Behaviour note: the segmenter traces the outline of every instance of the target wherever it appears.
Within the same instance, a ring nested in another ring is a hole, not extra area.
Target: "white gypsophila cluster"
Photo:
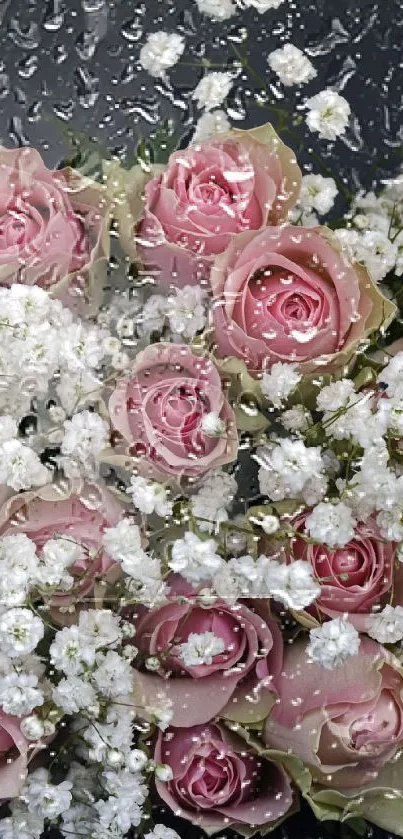
[[[78,676],[71,675],[67,678],[61,679],[57,686],[52,690],[52,697],[55,704],[60,709],[66,714],[77,714],[81,711],[86,709],[96,717],[99,711],[97,693],[93,685],[88,681]]]
[[[132,772],[130,756],[133,737],[133,725],[135,714],[134,708],[129,705],[123,698],[122,702],[112,701],[109,705],[105,716],[102,721],[98,720],[94,722],[90,721],[85,717],[76,717],[75,726],[81,731],[85,745],[83,753],[90,763],[103,764],[107,765],[111,760],[111,756],[117,752],[121,755],[120,766],[126,766]]]
[[[31,587],[38,578],[38,558],[36,554],[36,546],[24,533],[15,533],[7,534],[0,539],[0,607],[18,606],[23,604]]]
[[[316,400],[317,407],[319,411],[328,412],[334,412],[346,407],[350,404],[351,398],[355,393],[354,382],[349,379],[343,378],[321,388]]]
[[[389,604],[380,612],[371,614],[366,621],[366,631],[368,635],[382,644],[389,643],[395,643],[403,640],[403,607],[399,606],[394,607]]]
[[[285,0],[243,0],[245,6],[255,9],[262,14],[266,12],[266,11],[278,9]]]
[[[316,212],[320,215],[324,215],[330,212],[334,204],[338,191],[336,184],[333,178],[327,177],[317,174],[308,174],[303,176],[300,193],[298,198],[297,211],[299,207],[305,213]]]
[[[82,545],[65,536],[61,535],[47,541],[43,546],[41,553],[36,572],[36,580],[39,587],[46,588],[57,588],[64,591],[70,590],[74,583],[74,577],[70,574],[68,569],[85,558],[85,553]]]
[[[337,480],[337,487],[343,494],[356,519],[365,521],[372,513],[377,512],[377,522],[382,537],[388,540],[399,541],[403,539],[402,507],[403,503],[403,476],[396,473],[389,465],[389,454],[386,442],[382,440],[368,448],[360,459],[359,468],[352,477],[351,481],[347,483]]]
[[[211,665],[215,656],[222,654],[225,650],[225,644],[222,638],[219,637],[209,630],[203,633],[190,633],[186,641],[178,645],[178,654],[186,666]]]
[[[42,620],[38,616],[33,614],[28,608],[16,607],[3,612],[0,616],[0,647],[3,652],[11,658],[16,658],[27,655],[35,650],[37,645],[44,635],[44,625]]]
[[[40,768],[29,774],[21,794],[21,800],[26,804],[28,811],[46,819],[52,820],[56,818],[70,807],[72,797],[71,793],[72,783],[66,780],[57,785],[50,782],[48,770],[44,768]]]
[[[61,462],[67,476],[75,478],[81,476],[91,479],[98,477],[99,471],[98,455],[107,447],[109,440],[109,425],[99,414],[93,411],[85,410],[74,415],[71,419],[64,422],[64,434],[61,445]]]
[[[34,709],[42,705],[44,701],[44,696],[42,691],[39,687],[39,681],[37,675],[30,673],[18,672],[14,671],[2,676],[0,690],[0,705],[3,711],[7,714],[18,717],[28,716]]]
[[[204,479],[197,493],[191,497],[191,507],[192,513],[197,521],[198,528],[202,531],[212,533],[219,530],[220,524],[228,520],[228,511],[238,490],[237,480],[232,475],[220,469],[208,474]]]
[[[378,375],[378,382],[383,383],[387,385],[387,392],[388,398],[403,395],[403,352],[399,352],[388,359],[388,363]]]
[[[138,600],[146,605],[154,603],[163,597],[165,589],[161,574],[161,567],[159,559],[146,554],[142,547],[140,530],[137,525],[127,519],[123,519],[114,527],[105,529],[103,536],[103,543],[110,557],[121,565],[122,569],[129,579],[127,584],[129,590]]]
[[[208,111],[213,110],[220,107],[230,92],[233,85],[234,77],[232,73],[226,72],[213,71],[206,74],[197,85],[193,93],[193,97],[196,101],[199,108]]]
[[[336,229],[336,234],[350,259],[361,262],[371,274],[374,280],[378,282],[383,280],[392,269],[397,276],[401,276],[403,272],[403,236],[401,232],[403,213],[403,180],[398,177],[388,185],[378,196],[373,191],[363,194],[358,194],[354,200],[350,217],[350,229]]]
[[[44,818],[35,813],[31,813],[18,799],[14,799],[10,804],[11,815],[0,820],[0,836],[4,839],[40,839],[44,830]]]
[[[330,89],[327,89],[306,100],[305,107],[309,110],[305,120],[311,132],[317,132],[321,138],[333,141],[345,133],[348,124],[351,111],[350,106],[346,99],[336,92]]]
[[[51,478],[51,473],[42,463],[38,455],[28,446],[23,444],[20,440],[14,439],[4,442],[0,447],[0,484],[6,485],[17,491],[25,490],[46,484]]]
[[[272,598],[280,602],[287,608],[300,611],[311,605],[319,596],[321,592],[320,584],[314,577],[311,564],[301,559],[289,564],[283,563],[264,555],[259,556],[256,560],[248,555],[233,558],[220,569],[213,579],[213,587],[217,594],[224,599],[234,601],[241,597],[264,598]]]
[[[192,339],[198,332],[202,330],[206,323],[206,292],[198,286],[191,286],[187,285],[180,289],[175,289],[175,292],[167,299],[167,317],[171,331],[176,336],[180,336],[187,339]]]
[[[226,424],[217,411],[213,411],[205,414],[202,419],[200,428],[201,427],[202,433],[209,437],[216,438],[225,436],[226,430]]]
[[[198,9],[201,13],[218,21],[225,21],[232,17],[236,12],[236,6],[233,0],[195,0]]]
[[[278,77],[281,83],[286,87],[303,84],[307,83],[317,76],[317,72],[312,63],[302,50],[291,44],[286,44],[282,47],[277,49],[270,53],[267,60],[271,69]]]
[[[172,546],[171,556],[168,562],[170,569],[176,573],[180,574],[186,580],[193,583],[197,583],[210,580],[223,564],[223,560],[217,552],[217,543],[212,539],[201,540],[196,534],[189,531],[184,534],[184,539],[177,539]]]
[[[312,567],[309,563],[303,560],[298,560],[287,565],[263,556],[260,561],[262,566],[262,575],[263,585],[273,598],[280,601],[287,608],[299,611],[308,607],[319,597],[321,590],[319,583],[314,579]]]
[[[305,524],[310,537],[320,544],[324,544],[333,547],[344,547],[354,536],[356,521],[349,506],[342,501],[337,503],[327,502],[321,502],[317,504],[307,518]]]
[[[81,382],[87,382],[87,391],[99,392],[102,386],[97,373],[105,359],[110,356],[113,364],[120,352],[120,343],[116,340],[111,343],[108,333],[96,326],[76,321],[71,311],[38,287],[15,284],[9,288],[0,288],[0,409],[18,418],[29,410],[32,398],[46,398],[53,379],[63,407],[69,411],[82,403]],[[64,389],[76,392],[73,406],[70,398],[63,402]]]
[[[264,372],[261,383],[262,392],[268,399],[275,408],[279,409],[295,389],[302,377],[295,369],[295,365],[281,362],[277,362],[271,367],[270,372]]]
[[[124,636],[118,618],[108,610],[92,610],[80,612],[78,624],[63,628],[56,632],[54,639],[50,647],[50,659],[54,667],[66,676],[79,676],[84,673],[95,672],[97,665],[97,656],[104,648],[109,650],[118,646]]]
[[[287,498],[301,498],[309,505],[317,503],[322,498],[326,491],[327,483],[323,458],[319,447],[307,447],[302,440],[294,440],[287,438],[283,438],[258,448],[256,453],[255,458],[260,467],[258,476],[261,494],[274,501],[278,501]]]
[[[140,337],[148,337],[153,333],[162,333],[166,322],[167,306],[167,298],[159,294],[152,294],[145,302],[138,313],[135,320],[137,333]]]
[[[363,234],[358,236],[356,242],[354,249],[354,258],[365,266],[374,279],[378,282],[382,280],[395,266],[398,258],[398,246],[396,242],[392,242],[388,235],[378,230],[367,230]]]
[[[161,824],[156,824],[152,830],[144,835],[144,839],[180,839],[179,835],[176,831]]]
[[[184,51],[185,47],[185,43],[183,37],[177,33],[168,33],[163,31],[159,31],[148,35],[146,42],[140,50],[139,59],[140,65],[146,72],[155,77],[161,77],[165,76],[167,70],[171,69],[178,62]]]
[[[323,427],[327,436],[336,440],[350,440],[357,445],[367,448],[381,439],[388,425],[388,420],[386,414],[377,402],[372,391],[356,394],[352,393],[346,397],[344,405],[334,410],[325,411],[322,419]],[[320,400],[320,396],[317,403],[319,408]]]
[[[196,124],[194,133],[192,139],[192,144],[195,145],[202,143],[216,136],[216,135],[230,131],[231,125],[226,113],[221,109],[216,109],[218,110],[205,112],[199,119]]]
[[[130,497],[135,508],[147,515],[154,513],[162,517],[171,516],[173,507],[172,503],[168,498],[167,489],[161,484],[147,479],[141,476],[131,476],[130,486],[125,490]]]
[[[279,419],[282,425],[287,431],[303,434],[309,427],[312,422],[311,414],[301,403],[281,413]]]
[[[352,624],[348,621],[347,618],[337,618],[329,621],[320,626],[310,630],[309,639],[307,650],[308,662],[307,666],[309,666],[309,661],[319,664],[324,668],[330,670],[343,666],[350,657],[358,654],[360,645],[360,637],[358,632]]]

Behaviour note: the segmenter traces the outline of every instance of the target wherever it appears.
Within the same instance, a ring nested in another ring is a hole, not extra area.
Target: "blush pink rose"
[[[137,250],[146,270],[154,275],[160,284],[180,286],[198,283],[208,275],[212,257],[224,251],[234,234],[247,230],[257,230],[269,223],[278,224],[286,218],[288,210],[294,205],[299,192],[301,175],[293,152],[284,145],[271,126],[267,125],[251,131],[236,131],[171,154],[166,170],[146,183],[143,216],[137,227],[136,236]]]
[[[23,735],[20,728],[21,720],[15,717],[9,716],[0,710],[0,803],[16,798],[20,793],[26,777],[29,757],[33,752],[29,750],[30,744]]]
[[[283,668],[278,681],[278,703],[274,707],[266,722],[264,738],[268,746],[296,755],[307,764],[316,782],[338,789],[361,787],[375,780],[380,769],[392,759],[403,743],[403,686],[402,667],[396,658],[377,643],[363,636],[358,655],[350,657],[343,666],[330,671],[308,661],[305,641],[298,641],[286,648]]]
[[[232,461],[236,458],[238,442],[234,413],[223,391],[218,371],[209,359],[196,357],[187,346],[163,343],[149,346],[136,357],[129,378],[120,381],[110,399],[109,408],[112,425],[121,435],[128,445],[130,454],[135,458],[138,471],[148,477],[160,480],[170,477],[178,480],[182,477],[198,478],[210,469]],[[204,430],[203,423],[207,415],[212,413],[225,423],[223,433],[218,436],[212,436]]]
[[[38,152],[30,148],[11,150],[0,147],[0,285],[8,286],[17,282],[52,289],[69,275],[84,271],[102,256],[106,258],[105,247],[107,240],[107,204],[103,188],[83,178],[74,170],[53,171],[46,168]]]
[[[368,615],[372,613],[377,606],[386,605],[387,595],[392,590],[395,550],[395,544],[382,539],[379,529],[374,518],[370,518],[367,522],[357,524],[354,538],[342,548],[331,549],[322,545],[310,544],[303,538],[298,538],[298,533],[306,536],[305,525],[306,513],[294,519],[292,525],[296,532],[291,544],[291,552],[287,554],[287,563],[302,558],[311,564],[316,578],[320,581],[321,593],[310,610],[314,616],[334,618],[348,614],[348,619],[360,631],[366,631]]]
[[[269,368],[276,362],[294,363],[301,372],[330,371],[344,364],[359,347],[368,332],[379,327],[384,319],[394,313],[394,306],[383,298],[364,269],[347,261],[335,237],[325,228],[269,227],[260,232],[248,232],[233,238],[226,251],[216,259],[211,274],[211,283],[215,300],[212,316],[217,357],[235,356],[244,360],[252,373]]]
[[[14,533],[23,533],[36,544],[38,556],[47,540],[62,536],[79,543],[84,557],[68,568],[75,581],[73,587],[65,591],[54,592],[50,604],[54,621],[64,623],[69,622],[68,615],[59,610],[68,609],[74,621],[74,605],[94,596],[94,588],[98,580],[108,578],[112,575],[114,563],[104,550],[102,544],[103,533],[106,528],[116,525],[122,516],[122,509],[115,497],[102,486],[86,485],[79,493],[60,498],[53,487],[46,487],[31,491],[19,493],[7,501],[0,509],[0,537]]]
[[[289,814],[293,803],[292,789],[284,769],[277,763],[259,756],[238,737],[215,723],[184,729],[170,727],[163,733],[159,732],[153,760],[169,765],[173,774],[172,779],[166,783],[156,780],[158,794],[174,813],[199,826],[209,834],[230,826],[238,832],[250,836],[253,828],[257,829],[266,826],[272,829]]]
[[[172,703],[173,716],[172,724],[178,727],[195,725],[207,722],[219,715],[246,723],[264,719],[276,697],[276,680],[281,669],[283,646],[281,632],[273,619],[254,610],[253,602],[232,607],[219,599],[210,607],[194,601],[198,592],[176,575],[169,579],[171,602],[133,618],[136,629],[136,643],[140,658],[135,682],[142,697],[140,704],[149,705],[162,692]],[[224,652],[213,656],[211,664],[186,666],[180,654],[179,644],[186,642],[191,633],[199,634],[212,631],[225,645]],[[161,668],[158,675],[145,672],[141,662],[151,656],[161,659]]]

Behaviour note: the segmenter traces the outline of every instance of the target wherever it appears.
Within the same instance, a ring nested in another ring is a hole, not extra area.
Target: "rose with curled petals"
[[[243,360],[253,375],[269,368],[276,362],[292,363],[301,373],[328,372],[341,368],[364,343],[368,334],[390,320],[397,308],[380,293],[363,266],[349,264],[332,232],[324,228],[283,227],[267,227],[261,232],[247,232],[233,238],[226,251],[215,260],[210,279],[215,301],[212,311],[212,322],[215,332],[216,355],[219,359],[234,356]]]
[[[97,581],[107,579],[113,574],[114,563],[103,548],[102,543],[103,533],[106,528],[115,526],[122,516],[122,507],[113,495],[102,485],[84,485],[80,491],[62,496],[52,485],[34,490],[20,493],[7,500],[0,509],[0,537],[17,533],[23,533],[36,544],[38,558],[47,541],[57,538],[73,540],[81,549],[81,556],[67,571],[74,579],[73,586],[66,591],[58,590],[52,593],[49,605],[54,622],[58,624],[67,624],[76,621],[76,616],[72,607],[94,597],[94,591]]]
[[[320,619],[334,618],[346,616],[356,629],[363,632],[367,631],[368,617],[385,603],[392,594],[395,556],[395,544],[382,538],[374,517],[356,525],[354,537],[344,547],[332,548],[319,544],[310,544],[306,538],[305,522],[307,515],[303,514],[292,521],[294,536],[289,546],[285,546],[285,556],[288,564],[300,559],[310,562],[316,579],[320,582],[321,593],[309,611],[314,616]]]
[[[343,666],[326,671],[318,664],[308,661],[307,640],[296,641],[286,648],[282,671],[277,683],[279,700],[269,715],[264,729],[264,740],[269,747],[293,753],[307,765],[316,783],[339,790],[360,788],[376,782],[380,771],[396,754],[403,744],[403,672],[400,662],[379,644],[362,636],[359,654],[348,659]]]
[[[170,590],[167,604],[127,617],[136,627],[136,643],[140,658],[137,665],[135,681],[136,702],[141,707],[152,704],[161,692],[172,704],[172,723],[179,727],[207,722],[217,715],[244,723],[251,723],[264,719],[276,698],[276,679],[281,670],[283,645],[280,629],[269,613],[267,602],[238,603],[234,608],[220,599],[207,607],[197,600],[197,591],[176,574],[167,579]],[[179,646],[186,642],[192,633],[201,634],[210,631],[223,642],[224,651],[214,655],[210,664],[185,665]],[[143,665],[148,657],[157,657],[161,662],[159,675],[149,673]]]
[[[159,795],[174,813],[199,826],[210,835],[229,826],[240,833],[248,835],[263,828],[273,829],[288,815],[293,804],[293,795],[289,779],[281,765],[256,754],[239,738],[214,722],[186,729],[170,727],[158,735],[154,756],[155,762],[166,764],[172,771],[172,779],[165,783],[157,779],[156,784]]]
[[[147,184],[139,166],[125,174],[112,165],[106,168],[110,189],[114,195],[115,207],[123,247],[135,259],[140,258],[146,272],[153,275],[159,285],[180,287],[207,279],[213,257],[224,251],[233,235],[245,230],[257,230],[268,224],[277,224],[283,221],[297,200],[301,182],[301,174],[294,153],[282,143],[271,124],[250,130],[235,130],[172,154],[165,169],[159,166]],[[144,189],[144,202],[138,199]]]
[[[128,451],[134,458],[138,471],[145,476],[159,480],[200,477],[209,470],[230,462],[236,458],[238,442],[234,413],[224,393],[218,371],[209,359],[196,357],[186,345],[162,343],[150,346],[137,355],[128,377],[119,382],[109,401],[109,409],[112,425],[120,433],[127,445]],[[216,434],[211,433],[208,420],[212,417],[220,422],[223,430]]]
[[[70,169],[52,171],[46,168],[38,152],[30,148],[11,150],[0,147],[0,285],[9,286],[17,282],[27,285],[38,285],[54,293],[63,293],[64,302],[73,302],[73,292],[75,287],[77,297],[87,292],[90,279],[93,297],[99,296],[95,275],[101,267],[105,267],[109,253],[108,204],[105,188]]]

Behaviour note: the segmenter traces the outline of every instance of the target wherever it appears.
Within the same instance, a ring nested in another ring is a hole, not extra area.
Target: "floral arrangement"
[[[226,95],[224,73],[206,73],[194,95],[204,112],[189,146],[169,153],[169,135],[138,151],[137,163],[104,158],[100,178],[88,177],[80,163],[51,172],[34,149],[0,150],[1,215],[0,238],[0,785],[2,839],[38,839],[47,828],[57,828],[63,837],[124,838],[133,829],[146,839],[178,839],[170,819],[179,816],[211,835],[229,828],[244,836],[269,833],[307,802],[319,820],[344,822],[362,834],[367,820],[403,837],[403,341],[400,276],[403,271],[403,179],[399,176],[374,193],[352,195],[345,216],[322,225],[317,217],[329,214],[338,191],[334,179],[311,173],[302,176],[295,155],[269,123],[248,131],[232,128],[220,106]],[[343,134],[351,110],[335,91],[321,91],[306,102],[308,127],[331,141]],[[158,31],[141,48],[141,65],[155,76],[163,76],[184,51],[181,37]],[[317,73],[304,53],[290,45],[271,54],[270,65],[284,86],[311,81]],[[203,12],[224,20],[237,12],[232,1],[199,0]],[[249,0],[260,13],[279,5],[279,0]]]

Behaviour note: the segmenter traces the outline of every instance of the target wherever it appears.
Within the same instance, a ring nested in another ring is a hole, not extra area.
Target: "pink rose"
[[[205,723],[219,715],[247,723],[264,719],[275,699],[277,678],[281,668],[283,647],[281,633],[274,620],[253,610],[253,605],[238,604],[234,608],[219,599],[210,607],[196,601],[197,592],[180,578],[174,576],[169,580],[171,601],[134,619],[136,630],[136,645],[139,651],[140,660],[135,682],[141,706],[148,705],[162,693],[172,702],[172,725],[183,727]],[[211,664],[188,665],[184,663],[179,645],[187,641],[191,633],[212,632],[224,642],[224,652],[213,656]],[[151,656],[161,659],[159,675],[142,672],[141,663]]]
[[[294,362],[301,372],[329,371],[342,366],[359,347],[366,335],[394,313],[395,307],[381,295],[364,269],[347,261],[335,237],[325,228],[270,227],[260,232],[247,232],[233,238],[226,251],[216,259],[211,275],[211,282],[216,302],[213,313],[217,357],[235,356],[245,361],[251,372],[269,368],[276,362]]]
[[[26,778],[29,755],[28,751],[30,744],[23,735],[20,729],[21,720],[15,717],[9,716],[0,710],[0,803],[7,801],[18,796]],[[31,748],[31,757],[33,753]]]
[[[403,686],[402,667],[396,658],[375,642],[363,636],[358,655],[350,657],[343,667],[325,671],[320,665],[308,661],[305,641],[298,641],[286,648],[282,672],[277,682],[278,700],[266,722],[264,739],[269,746],[295,755],[307,764],[316,782],[339,789],[360,787],[374,781],[382,767],[393,758],[403,742]]]
[[[85,179],[72,170],[52,171],[47,169],[37,151],[29,148],[11,150],[0,148],[0,285],[9,285],[19,282],[29,285],[37,284],[46,289],[52,289],[69,275],[83,272],[83,276],[76,279],[76,283],[83,285],[87,270],[99,259],[106,262],[108,246],[107,219],[107,205],[104,188]]]
[[[288,815],[293,802],[291,786],[283,768],[278,764],[260,757],[238,737],[216,724],[212,723],[187,729],[169,728],[158,736],[154,757],[155,762],[166,764],[171,768],[174,777],[166,783],[156,780],[157,792],[174,813],[203,828],[209,835],[230,826],[242,834],[251,836],[251,829],[270,825],[271,830]]]
[[[306,513],[293,520],[292,524],[297,533],[291,544],[291,553],[287,553],[287,562],[303,559],[310,563],[321,586],[321,594],[309,611],[315,616],[334,618],[347,613],[350,622],[360,631],[365,631],[367,627],[367,616],[373,612],[375,607],[383,603],[385,597],[392,587],[395,550],[395,544],[382,539],[374,517],[357,525],[354,537],[345,547],[332,550],[324,545],[307,544],[306,539],[298,538],[298,532],[306,535],[305,526]]]
[[[63,497],[51,486],[20,493],[7,501],[0,509],[0,537],[14,533],[23,533],[36,544],[38,556],[47,540],[63,536],[78,543],[82,551],[82,558],[69,567],[68,573],[75,578],[73,587],[67,590],[53,593],[50,605],[54,622],[67,623],[74,619],[74,605],[92,597],[98,580],[112,577],[114,563],[102,548],[102,539],[105,528],[115,526],[122,516],[122,509],[116,498],[102,486],[89,485],[82,488],[80,494],[73,494]],[[63,610],[69,609],[69,615],[59,611],[62,607]]]
[[[257,230],[269,223],[278,224],[286,218],[288,210],[294,205],[299,192],[301,176],[294,153],[283,144],[269,124],[250,131],[235,130],[230,133],[174,153],[170,158],[166,169],[145,185],[145,201],[141,220],[136,229],[138,205],[136,189],[133,198],[129,189],[118,211],[123,244],[134,257],[135,238],[137,249],[146,271],[153,273],[161,284],[180,286],[198,283],[207,276],[212,257],[224,251],[234,234],[247,230]]]
[[[137,459],[136,466],[141,473],[159,480],[171,477],[178,479],[182,477],[198,478],[210,469],[232,461],[236,458],[238,442],[234,413],[223,392],[219,374],[210,360],[193,355],[188,346],[163,343],[149,346],[136,356],[129,379],[120,380],[109,402],[111,423],[129,445],[129,453]],[[223,432],[214,437],[204,425],[205,419],[209,413],[223,422]]]

